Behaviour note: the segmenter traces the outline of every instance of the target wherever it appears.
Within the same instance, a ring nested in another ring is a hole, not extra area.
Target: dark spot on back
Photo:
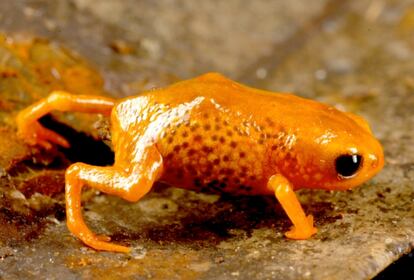
[[[195,125],[191,125],[190,130],[193,132],[198,129],[199,125],[197,124],[193,124]]]
[[[211,153],[213,150],[214,149],[208,146],[203,146],[202,149],[203,152],[207,153]]]
[[[202,136],[200,135],[195,135],[194,137],[194,141],[199,142],[202,140]]]
[[[235,172],[235,170],[230,168],[227,168],[226,170],[226,174],[230,176],[234,174]]]
[[[230,145],[232,148],[236,148],[237,146],[237,142],[233,141],[232,142],[231,140]]]
[[[196,152],[196,150],[194,149],[190,149],[187,154],[189,156],[193,156]]]
[[[203,129],[207,131],[211,129],[211,125],[210,124],[206,124],[202,127],[205,128]]]

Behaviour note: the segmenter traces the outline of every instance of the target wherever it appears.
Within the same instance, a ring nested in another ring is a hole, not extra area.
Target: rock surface
[[[414,59],[414,7],[410,1],[311,1],[245,1],[109,1],[73,0],[69,1],[0,1],[0,31],[7,33],[0,43],[0,195],[0,277],[6,279],[48,278],[83,279],[278,279],[369,279],[414,247]],[[62,193],[64,167],[75,160],[104,165],[111,163],[111,152],[97,139],[96,117],[76,115],[54,115],[64,126],[48,118],[44,122],[67,134],[81,146],[88,140],[91,146],[99,145],[95,152],[87,153],[89,147],[73,151],[55,150],[47,155],[18,141],[14,135],[13,117],[16,111],[56,88],[70,90],[76,93],[106,94],[105,90],[118,97],[200,74],[207,71],[216,71],[253,86],[275,91],[287,91],[322,101],[365,117],[385,147],[386,167],[377,177],[359,188],[345,192],[301,191],[300,197],[306,211],[314,214],[319,233],[307,241],[287,241],[282,234],[290,225],[281,208],[272,197],[219,197],[159,186],[139,203],[131,204],[117,198],[86,193],[84,211],[87,221],[96,231],[110,235],[114,241],[132,246],[134,251],[129,255],[97,252],[85,247],[68,233],[64,221]],[[99,70],[103,79],[87,63],[61,46],[78,53]],[[35,37],[48,38],[52,43],[31,39]]]

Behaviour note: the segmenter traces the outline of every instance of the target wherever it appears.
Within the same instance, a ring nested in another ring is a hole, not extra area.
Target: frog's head
[[[362,118],[354,114],[341,112],[330,107],[327,115],[317,120],[325,125],[319,127],[311,126],[306,130],[312,141],[305,141],[305,146],[300,149],[307,154],[302,160],[306,164],[304,169],[305,175],[299,184],[304,187],[329,189],[330,190],[346,190],[357,186],[368,180],[380,171],[384,164],[384,158],[382,146],[372,133],[367,122]]]

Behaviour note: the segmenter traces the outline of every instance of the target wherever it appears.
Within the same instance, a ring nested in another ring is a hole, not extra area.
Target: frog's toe
[[[94,248],[98,250],[108,251],[113,252],[128,253],[130,252],[130,248],[128,247],[116,244],[113,243],[100,241],[100,242],[97,243]]]
[[[37,129],[36,133],[39,140],[41,140],[56,144],[66,148],[69,148],[70,146],[69,142],[63,137],[57,133],[41,126]]]
[[[285,235],[288,239],[302,240],[310,238],[313,235],[317,233],[317,228],[313,226],[313,216],[308,214],[307,219],[307,224],[305,224],[300,228],[293,226],[290,231],[286,232]]]
[[[50,149],[52,146],[52,144],[56,144],[66,148],[70,146],[69,142],[63,137],[57,133],[51,130],[44,127],[38,122],[34,122],[29,124],[19,124],[18,129],[18,136],[24,140],[27,144],[32,145],[39,145],[46,149]]]
[[[38,140],[37,139],[36,144],[42,147],[47,150],[50,150],[52,148],[52,144],[47,141],[42,140]]]
[[[128,247],[101,240],[99,239],[104,239],[104,237],[102,236],[95,236],[92,238],[82,239],[86,244],[96,250],[126,253],[130,252],[130,248]],[[107,238],[109,238],[110,237],[105,237]]]
[[[106,235],[96,235],[96,238],[101,241],[107,242],[111,240],[111,237],[110,237]]]
[[[314,227],[304,230],[299,230],[295,227],[294,226],[291,230],[285,233],[285,236],[290,239],[301,240],[309,239],[309,238],[317,232],[317,229]]]

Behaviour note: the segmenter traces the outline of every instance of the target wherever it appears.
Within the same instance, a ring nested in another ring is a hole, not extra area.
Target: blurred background
[[[120,276],[133,279],[298,279],[364,279],[374,277],[393,262],[411,251],[414,245],[414,144],[414,3],[409,0],[376,0],[354,1],[324,0],[258,1],[118,0],[16,0],[0,2],[0,95],[0,193],[3,198],[0,204],[0,277],[7,279],[34,278],[112,279]],[[135,206],[104,196],[87,195],[86,217],[93,228],[111,235],[115,241],[131,245],[135,248],[132,256],[93,252],[71,237],[65,227],[62,197],[64,168],[73,161],[82,161],[100,165],[111,164],[113,154],[101,140],[106,120],[78,115],[57,115],[43,121],[84,147],[69,151],[56,149],[46,156],[39,150],[27,147],[15,138],[13,118],[16,112],[54,89],[66,89],[75,93],[108,95],[122,97],[212,71],[219,72],[246,85],[278,92],[292,92],[301,96],[318,100],[361,115],[368,120],[375,134],[384,145],[387,165],[381,174],[359,189],[347,193],[302,192],[301,197],[306,209],[315,214],[320,233],[314,240],[296,243],[286,241],[281,234],[289,225],[280,208],[274,209],[275,201],[271,198],[240,198],[235,200],[171,189],[163,187]],[[378,277],[388,279],[406,271],[412,273],[413,259],[408,255]]]

